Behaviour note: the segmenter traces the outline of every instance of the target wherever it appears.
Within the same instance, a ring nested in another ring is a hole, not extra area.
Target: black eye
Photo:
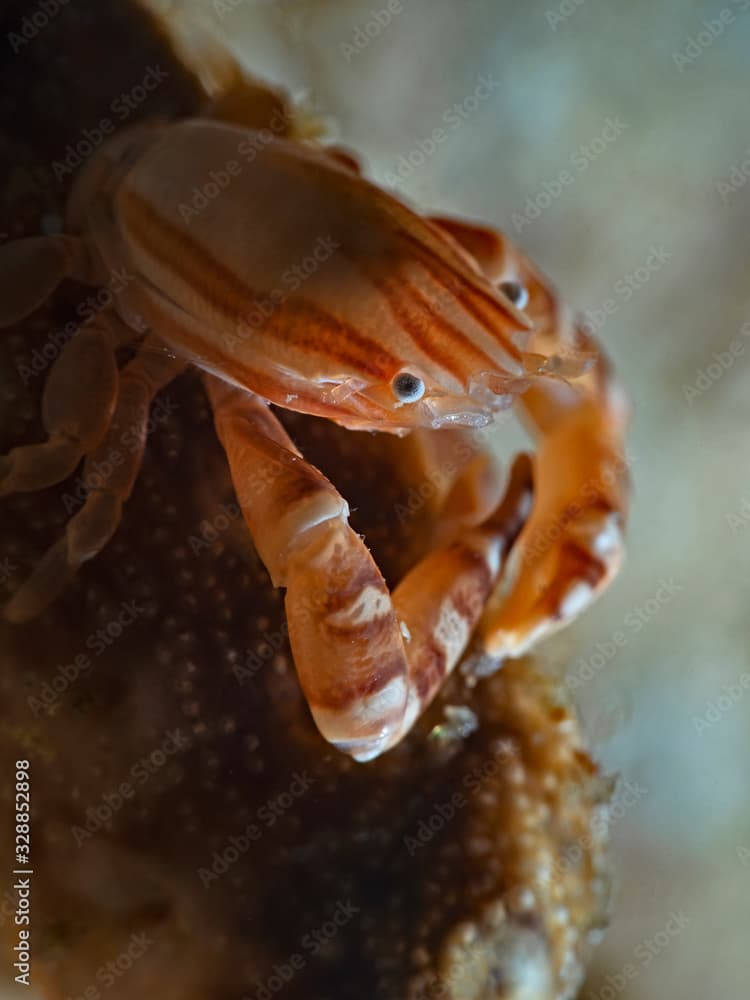
[[[499,287],[503,293],[518,309],[523,310],[528,303],[529,299],[528,291],[524,285],[517,281],[513,280],[501,282]]]
[[[409,372],[402,372],[393,379],[392,386],[393,393],[398,400],[403,403],[410,403],[418,401],[424,395],[425,387],[423,380],[419,377]]]

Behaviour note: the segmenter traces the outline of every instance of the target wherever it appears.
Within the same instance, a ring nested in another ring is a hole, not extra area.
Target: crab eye
[[[421,399],[425,391],[425,386],[423,380],[418,376],[408,372],[402,372],[395,377],[392,382],[392,388],[394,395],[399,402],[404,403],[412,403]]]
[[[499,287],[503,293],[519,310],[523,310],[529,302],[529,296],[526,287],[520,282],[513,280],[509,280],[501,283]]]

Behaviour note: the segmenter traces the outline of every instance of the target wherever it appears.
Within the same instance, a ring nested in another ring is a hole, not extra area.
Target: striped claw
[[[532,486],[529,460],[523,455],[514,464],[505,498],[494,515],[477,528],[463,531],[456,540],[430,553],[413,568],[391,594],[368,549],[348,524],[348,507],[329,481],[303,459],[265,403],[212,377],[206,377],[217,429],[227,454],[240,506],[260,553],[276,584],[287,588],[286,607],[290,641],[300,682],[318,728],[327,740],[360,762],[372,759],[402,740],[462,656],[499,576],[504,559],[520,529],[528,509]]]
[[[499,233],[454,220],[439,220],[451,236],[473,253],[487,276],[497,283],[500,290],[519,301],[534,325],[524,357],[539,359],[539,370],[552,377],[535,380],[518,399],[519,411],[540,445],[535,461],[534,503],[496,592],[492,595],[478,630],[485,656],[495,661],[527,652],[537,641],[573,620],[611,583],[623,561],[625,524],[629,497],[629,478],[624,446],[629,414],[628,401],[600,347],[563,304],[546,278]]]

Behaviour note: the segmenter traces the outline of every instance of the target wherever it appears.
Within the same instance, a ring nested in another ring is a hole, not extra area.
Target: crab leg
[[[304,460],[264,401],[211,376],[205,377],[219,435],[227,454],[237,497],[253,539],[275,585],[287,587],[286,606],[291,645],[300,681],[318,728],[327,739],[359,761],[370,760],[402,739],[462,654],[498,576],[501,563],[520,528],[530,489],[529,466],[523,459],[516,464],[505,501],[494,518],[424,558],[391,594],[366,546],[348,524],[348,505],[327,479]]]
[[[105,276],[85,240],[67,235],[33,237],[13,241],[0,248],[0,329],[9,326],[28,316],[48,298],[65,277],[90,285],[103,284]]]
[[[629,497],[629,480],[625,450],[625,433],[629,416],[629,405],[604,353],[566,307],[538,270],[500,234],[482,227],[442,219],[434,220],[470,251],[489,278],[512,294],[520,290],[529,300],[521,306],[535,324],[526,349],[559,359],[561,372],[569,359],[579,364],[589,361],[589,371],[570,382],[552,378],[539,379],[518,399],[518,406],[538,446],[534,475],[534,501],[530,515],[513,550],[501,582],[491,598],[479,627],[480,643],[491,658],[521,655],[537,640],[572,620],[606,588],[620,568],[623,556],[623,533]]]
[[[117,393],[117,371],[112,330],[106,315],[98,314],[82,325],[68,342],[55,362],[45,385],[42,401],[42,418],[48,437],[44,442],[16,447],[0,459],[0,497],[15,492],[35,491],[60,482],[72,473],[85,453],[92,450],[105,433],[111,419]]]
[[[105,435],[87,456],[83,470],[84,483],[96,481],[79,512],[68,523],[65,534],[44,555],[30,576],[2,610],[5,620],[17,623],[26,621],[36,616],[59,594],[83,562],[95,556],[108,542],[118,526],[123,504],[129,497],[139,471],[145,446],[149,408],[155,394],[180,371],[184,365],[159,345],[146,342],[120,373],[116,406]]]

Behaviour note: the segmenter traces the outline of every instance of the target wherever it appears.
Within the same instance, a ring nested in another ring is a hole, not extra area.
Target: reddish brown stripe
[[[284,343],[291,344],[312,354],[319,354],[325,358],[327,367],[332,367],[333,362],[337,362],[342,366],[384,381],[393,375],[398,366],[398,361],[378,343],[362,336],[352,327],[310,301],[300,297],[293,300],[287,300],[270,321],[270,333]]]
[[[459,303],[479,324],[482,328],[496,339],[512,358],[520,362],[521,356],[517,347],[504,333],[498,320],[498,313],[503,314],[509,323],[518,324],[511,315],[503,310],[503,305],[486,295],[481,295],[467,282],[460,282],[447,266],[437,258],[421,262],[434,281],[441,285],[449,288]],[[493,367],[497,367],[497,363],[493,361]]]
[[[390,309],[399,324],[409,335],[420,350],[460,381],[464,381],[462,369],[457,364],[456,352],[448,349],[449,345],[442,344],[423,330],[421,317],[413,315],[404,293],[404,282],[378,276],[369,273],[369,278],[387,300]],[[431,313],[429,326],[432,327],[434,318]]]
[[[437,311],[434,306],[417,287],[410,283],[405,281],[404,286],[410,293],[412,298],[417,300],[428,316],[431,330],[438,328],[448,341],[452,338],[460,344],[467,353],[474,354],[478,361],[489,370],[497,369],[497,362],[484,352],[465,334]]]
[[[286,512],[303,500],[316,494],[330,493],[331,489],[330,485],[317,470],[308,466],[303,462],[297,462],[294,469],[287,468],[279,480],[280,486],[275,496],[279,506],[279,510]],[[273,477],[276,471],[273,467],[269,473]]]
[[[314,690],[307,689],[305,693],[310,703],[330,711],[344,711],[360,700],[376,693],[384,688],[395,678],[404,674],[405,664],[403,653],[398,649],[378,662],[376,671],[360,679],[359,683],[346,683],[345,679],[337,678]]]
[[[593,588],[597,586],[607,573],[607,567],[602,561],[593,556],[589,550],[574,541],[566,541],[560,548],[560,561],[565,565],[567,577],[575,576],[576,579],[583,580]],[[572,568],[569,572],[567,567],[572,564]]]
[[[250,287],[247,283],[221,264],[186,232],[162,217],[157,210],[137,193],[129,192],[125,197],[126,221],[146,250],[198,292],[209,305],[229,321],[233,329],[239,331],[256,302],[268,297]],[[311,301],[299,297],[286,300],[273,311],[263,331],[305,351],[321,354],[327,359],[380,378],[387,378],[399,363],[379,344],[364,337],[354,328]]]
[[[474,626],[481,615],[487,598],[491,590],[489,572],[483,575],[477,574],[474,578],[467,580],[465,586],[451,594],[452,603],[456,611],[463,619],[470,628]]]
[[[356,603],[366,588],[376,589],[385,596],[389,595],[383,579],[376,565],[370,558],[363,561],[360,567],[350,579],[342,579],[341,590],[332,590],[325,595],[325,608],[327,614],[335,614]]]
[[[472,548],[456,541],[449,548],[447,554],[450,560],[451,581],[466,578],[469,590],[487,594],[492,589],[493,581],[490,569],[483,555]],[[454,597],[452,589],[447,595]],[[461,590],[457,590],[455,596],[457,597]]]
[[[210,340],[194,336],[185,325],[180,324],[167,304],[163,303],[155,296],[149,296],[147,300],[147,310],[150,314],[148,318],[154,320],[151,324],[156,332],[161,332],[165,339],[178,346],[182,345],[184,349],[264,398],[271,401],[280,401],[280,391],[284,397],[289,391],[289,385],[281,386],[278,380],[260,371],[250,368],[245,362],[241,363],[230,355],[226,355],[219,351]],[[310,408],[309,412],[318,412],[323,410],[320,401],[314,394],[305,394],[295,383],[294,392],[297,404],[301,403]],[[328,415],[326,408],[321,415]]]
[[[503,313],[509,322],[514,324],[518,322],[509,311],[504,308],[502,301],[497,299],[487,290],[477,286],[482,277],[474,275],[474,282],[457,267],[453,267],[436,254],[429,252],[421,241],[405,230],[402,234],[404,239],[417,249],[420,262],[435,280],[442,286],[449,287],[462,304],[467,305],[466,297],[471,295],[474,302],[478,300],[485,303],[490,310],[489,316],[493,316],[498,312]],[[520,357],[514,345],[510,344],[510,349],[520,361]],[[496,333],[495,324],[490,323],[488,327],[492,333]],[[488,319],[485,315],[483,322],[484,327],[488,325]],[[503,344],[507,342],[503,336]]]
[[[326,631],[338,638],[353,641],[361,640],[367,645],[379,643],[392,630],[395,620],[395,613],[391,610],[368,620],[355,624],[348,625],[334,624],[329,621],[325,622]]]
[[[194,336],[186,325],[180,324],[167,304],[151,294],[146,301],[146,306],[153,329],[177,347],[181,346],[187,351],[266,400],[288,408],[336,420],[343,418],[349,413],[358,417],[370,417],[378,423],[386,416],[381,408],[364,397],[357,398],[358,412],[344,404],[326,404],[317,395],[304,391],[301,387],[301,380],[294,385],[294,401],[291,405],[286,398],[289,392],[289,384],[251,367],[245,362],[224,354],[215,348],[211,341]]]
[[[423,705],[436,691],[447,672],[447,660],[445,652],[435,641],[432,637],[427,637],[423,648],[420,653],[413,675],[413,679],[420,701]]]
[[[398,649],[384,659],[377,662],[376,669],[368,678],[365,683],[359,685],[356,689],[360,697],[374,694],[384,689],[394,679],[405,674],[406,663],[402,650]]]

